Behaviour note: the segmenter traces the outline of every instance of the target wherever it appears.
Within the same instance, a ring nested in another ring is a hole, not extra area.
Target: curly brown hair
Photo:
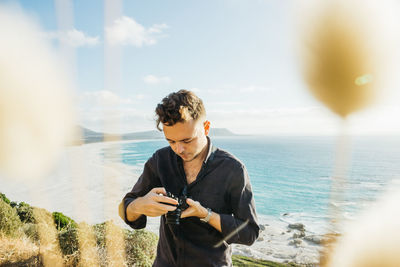
[[[157,129],[161,131],[160,124],[161,123],[168,126],[171,126],[179,122],[186,121],[192,119],[196,120],[203,116],[206,114],[204,106],[202,100],[192,92],[187,90],[182,89],[177,92],[173,92],[163,99],[161,103],[156,106],[155,112],[157,117],[156,122]]]

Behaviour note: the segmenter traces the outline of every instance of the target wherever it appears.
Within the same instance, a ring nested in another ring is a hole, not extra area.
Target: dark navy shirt
[[[187,185],[187,194],[193,199],[200,202],[202,206],[209,208],[220,215],[222,233],[217,230],[207,223],[202,222],[198,217],[191,217],[180,219],[180,225],[166,224],[166,219],[164,215],[160,217],[160,227],[156,258],[152,266],[159,267],[181,267],[232,266],[230,243],[236,243],[251,245],[258,238],[259,230],[252,191],[247,171],[244,165],[231,154],[212,145],[209,138],[208,154],[195,181],[188,185],[184,171],[182,159],[174,153],[169,146],[156,151],[146,163],[142,174],[132,189],[123,199],[125,213],[127,207],[135,198],[144,196],[152,189],[156,187],[162,187],[177,196],[182,192],[183,187]],[[147,217],[143,215],[134,222],[124,221],[134,229],[140,229],[146,227]]]

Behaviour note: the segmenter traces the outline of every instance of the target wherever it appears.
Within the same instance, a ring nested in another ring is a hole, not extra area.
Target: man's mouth
[[[189,159],[190,158],[190,154],[185,154],[187,153],[183,154],[179,154],[179,156],[183,159]]]

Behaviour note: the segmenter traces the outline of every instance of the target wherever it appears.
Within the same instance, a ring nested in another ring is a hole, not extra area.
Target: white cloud
[[[153,45],[157,43],[158,39],[164,36],[162,34],[164,29],[169,27],[165,24],[156,24],[149,28],[146,28],[142,25],[137,22],[132,18],[126,16],[122,16],[122,17],[115,20],[113,24],[105,29],[106,34],[106,38],[109,43],[113,45],[121,44],[122,45],[132,45],[137,47],[141,47],[145,45]]]
[[[139,93],[130,95],[129,97],[119,95],[113,92],[106,90],[99,90],[101,91],[85,92],[76,97],[76,108],[79,114],[79,121],[83,126],[96,131],[103,131],[113,133],[124,133],[147,130],[151,129],[155,129],[154,116],[154,107],[149,105],[142,105],[143,102],[151,96]]]
[[[297,108],[243,108],[231,110],[225,109],[212,109],[207,113],[213,114],[217,114],[220,116],[231,116],[236,118],[240,117],[244,119],[250,117],[264,118],[273,117],[277,118],[288,117],[304,116],[311,117],[316,117],[320,114],[326,113],[323,107],[301,107]],[[227,102],[226,105],[235,105],[235,102]]]
[[[85,104],[103,106],[113,106],[127,104],[131,104],[132,100],[129,98],[123,98],[112,92],[107,90],[99,90],[101,91],[90,92],[86,92],[82,94],[79,98],[81,106],[83,104]]]
[[[156,75],[148,75],[143,78],[143,79],[145,83],[150,84],[170,83],[171,81],[170,77],[166,76],[160,77],[154,76]]]
[[[143,94],[138,94],[134,96],[136,97],[135,98],[139,100],[143,100],[143,99],[147,98],[147,95]]]
[[[61,43],[69,45],[73,47],[90,46],[94,46],[98,44],[99,44],[99,38],[98,36],[94,37],[89,36],[84,33],[83,32],[76,29],[71,29],[73,30],[65,31],[49,32],[42,34],[46,38],[52,39],[56,39]]]
[[[169,28],[167,24],[163,23],[165,24],[156,24],[149,28],[148,32],[151,33],[161,33],[162,31],[163,30]]]
[[[265,87],[259,86],[249,86],[247,87],[239,88],[239,92],[244,93],[263,92],[265,92],[269,91],[269,89]]]
[[[201,88],[203,89],[197,88],[191,88],[188,90],[195,92],[196,94],[211,95],[221,95],[230,94],[234,91],[237,91],[237,89],[227,88]]]
[[[80,122],[83,126],[96,131],[115,133],[125,133],[141,131],[155,130],[154,113],[153,109],[143,110],[132,107],[118,107],[111,110],[106,110],[95,107],[90,107],[88,108],[79,108],[79,114]],[[111,126],[113,128],[105,128]]]
[[[215,106],[207,111],[208,118],[214,127],[222,127],[227,128],[236,133],[251,134],[257,133],[262,134],[307,135],[334,135],[339,133],[342,129],[342,119],[323,106],[288,108],[253,108],[249,107],[233,108],[228,108],[228,106]],[[351,115],[348,119],[348,133],[356,135],[363,135],[396,134],[400,134],[400,124],[397,123],[400,112],[399,106],[381,106],[379,107],[371,108]]]
[[[208,117],[214,127],[218,127],[227,128],[238,134],[249,134],[286,135],[308,135],[335,134],[339,128],[336,117],[331,114],[327,110],[322,107],[277,108],[243,108],[231,110],[225,109],[222,107],[219,109],[211,109],[207,111]]]
[[[153,107],[147,106],[144,109],[140,107],[139,103],[143,101],[143,99],[148,98],[148,95],[142,94],[136,94],[129,97],[123,97],[113,92],[106,90],[100,90],[102,91],[87,92],[80,94],[77,98],[77,110],[79,114],[79,120],[80,124],[92,130],[113,133],[124,133],[147,130],[151,129],[155,129],[153,117],[154,112]]]
[[[197,88],[190,88],[190,90],[196,93],[202,92],[203,93],[214,95],[222,94],[243,93],[255,93],[273,91],[271,88],[269,88],[261,86],[251,85],[252,86],[240,87],[229,86],[225,86],[218,88],[201,88],[203,89]]]
[[[239,101],[219,101],[215,102],[212,102],[207,105],[214,106],[218,106],[216,107],[223,106],[241,106],[243,103]]]
[[[195,93],[199,93],[203,91],[202,90],[198,88],[190,88],[189,90]]]

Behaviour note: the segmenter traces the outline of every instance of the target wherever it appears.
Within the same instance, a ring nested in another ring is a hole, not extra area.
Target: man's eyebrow
[[[191,138],[187,138],[180,140],[178,140],[178,142],[182,142],[192,140],[190,139],[194,139],[194,137],[189,137]],[[176,142],[176,141],[166,138],[167,142],[168,141]]]

